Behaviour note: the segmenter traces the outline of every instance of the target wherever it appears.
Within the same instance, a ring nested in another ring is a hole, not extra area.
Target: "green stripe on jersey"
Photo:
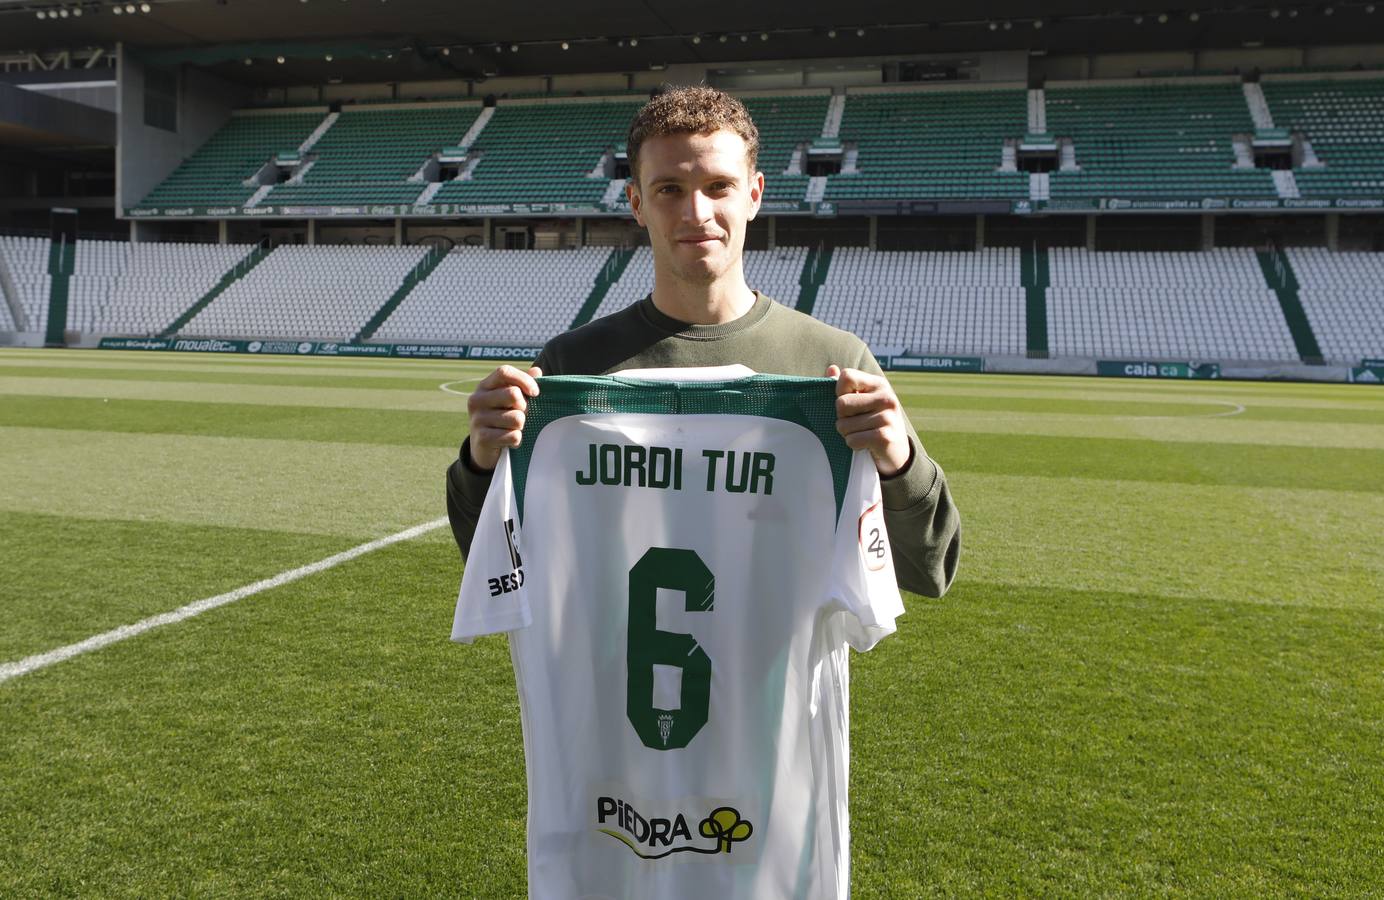
[[[568,416],[600,414],[687,414],[740,415],[784,420],[804,427],[820,440],[832,471],[836,511],[839,517],[850,472],[852,452],[836,429],[835,379],[768,375],[754,375],[732,380],[701,382],[652,381],[615,375],[611,376],[549,376],[539,379],[540,395],[528,401],[522,444],[511,451],[511,466],[516,500],[522,522],[525,487],[530,459],[542,429]]]

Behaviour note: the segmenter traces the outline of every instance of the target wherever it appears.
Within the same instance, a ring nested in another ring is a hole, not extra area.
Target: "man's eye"
[[[663,194],[669,194],[677,192],[678,188],[674,185],[665,185],[658,188],[658,193]]]

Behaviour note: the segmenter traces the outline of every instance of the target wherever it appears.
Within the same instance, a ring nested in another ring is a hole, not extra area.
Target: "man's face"
[[[747,222],[757,215],[763,191],[763,174],[749,171],[746,144],[739,135],[726,129],[706,134],[683,134],[659,136],[645,141],[640,150],[639,162],[640,178],[626,187],[635,219],[649,231],[657,271],[692,284],[711,284],[735,269],[741,257]]]

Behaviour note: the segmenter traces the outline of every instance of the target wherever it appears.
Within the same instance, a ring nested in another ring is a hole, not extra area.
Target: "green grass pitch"
[[[1172,382],[958,375],[896,375],[894,381],[930,451],[947,469],[965,524],[960,578],[944,600],[910,597],[898,634],[854,661],[852,804],[855,897],[1384,895],[1384,391],[1369,386]],[[0,683],[0,896],[523,896],[526,797],[516,694],[503,637],[459,648],[446,640],[461,564],[445,528],[190,619]],[[443,515],[442,475],[466,429],[464,393],[490,364],[0,350],[0,663],[11,662],[277,574]]]

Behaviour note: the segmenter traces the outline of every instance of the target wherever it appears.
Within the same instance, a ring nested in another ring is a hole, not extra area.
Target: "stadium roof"
[[[291,84],[341,80],[408,80],[648,70],[681,63],[717,66],[749,60],[792,60],[869,56],[917,57],[931,54],[1019,49],[1054,53],[1170,50],[1356,43],[1380,30],[1384,13],[1369,2],[1236,4],[1182,0],[1176,8],[1141,2],[978,0],[969,3],[862,0],[848,4],[803,0],[704,0],[700,3],[533,0],[524,3],[458,4],[451,0],[146,0],[116,4],[108,0],[0,0],[0,51],[39,51],[125,43],[155,63],[200,65],[247,84]]]

